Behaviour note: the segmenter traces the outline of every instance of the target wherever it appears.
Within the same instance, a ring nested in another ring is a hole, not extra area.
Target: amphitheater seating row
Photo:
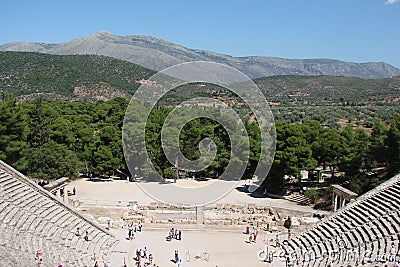
[[[65,205],[49,193],[3,162],[0,162],[0,266],[36,266],[35,254],[38,249],[41,253],[42,266],[78,266],[93,266],[95,260],[102,261],[107,260],[110,255],[110,250],[116,242],[115,237],[94,222],[90,221],[73,209]],[[90,241],[85,241],[83,236],[87,230]],[[78,227],[83,235],[77,237],[76,232]]]
[[[286,254],[286,259],[288,264],[304,266],[394,266],[394,261],[396,255],[398,260],[400,256],[400,174],[387,181],[375,189],[365,194],[336,212],[331,216],[327,217],[314,227],[311,228],[298,235],[293,236],[290,240],[285,240],[282,244],[282,248]]]

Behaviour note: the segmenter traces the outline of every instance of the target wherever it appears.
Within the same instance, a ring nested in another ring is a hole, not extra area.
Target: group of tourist
[[[181,230],[176,229],[172,228],[171,228],[168,233],[166,237],[166,241],[172,241],[172,239],[181,240],[182,240],[182,234]]]
[[[128,235],[127,239],[129,240],[133,240],[135,237],[135,233],[137,232],[141,232],[142,230],[142,225],[140,221],[138,224],[137,224],[132,221],[132,222],[129,223],[128,228]]]
[[[160,267],[154,263],[153,262],[154,258],[152,253],[149,253],[149,252],[146,246],[144,248],[140,248],[136,249],[136,254],[134,258],[136,266],[139,267]],[[133,240],[135,237],[135,233],[140,232],[142,232],[142,225],[140,221],[138,223],[134,223],[132,220],[128,225],[128,240]]]
[[[153,262],[153,256],[150,252],[149,254],[146,246],[142,249],[140,248],[136,250],[136,256],[134,259],[136,262],[136,266],[139,267],[160,267],[154,263]],[[143,266],[142,263],[142,259],[144,259]]]
[[[250,233],[250,228],[248,225],[246,228],[245,234],[248,234],[249,236],[249,238],[248,243],[252,243],[252,242],[256,243],[257,238],[258,234],[258,229],[255,227],[253,227],[253,231],[254,232]]]
[[[136,254],[134,259],[136,263],[135,263],[137,267],[160,267],[154,263],[153,262],[154,258],[152,253],[149,253],[147,247],[145,246],[144,248],[140,248],[136,249]],[[173,240],[171,239],[182,240],[182,232],[179,230],[175,228],[171,228],[169,231],[167,238],[168,242],[169,241]],[[178,267],[182,267],[182,260],[179,256],[179,251],[175,249],[174,254],[172,261],[177,264]],[[133,226],[133,222],[129,226],[130,231],[128,232],[133,233],[137,231],[141,232],[142,228],[142,227],[140,223],[137,225]]]

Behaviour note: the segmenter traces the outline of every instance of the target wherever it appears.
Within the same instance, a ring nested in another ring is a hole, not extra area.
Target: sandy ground
[[[154,258],[153,262],[161,267],[168,266],[178,266],[173,261],[174,253],[175,249],[179,251],[179,256],[182,261],[182,266],[213,266],[223,267],[258,266],[284,266],[284,263],[279,261],[278,259],[274,261],[273,265],[259,260],[258,255],[258,250],[264,250],[266,243],[264,239],[272,238],[272,235],[268,235],[260,234],[257,243],[247,243],[248,236],[239,231],[235,232],[230,232],[209,230],[183,231],[181,241],[173,240],[171,242],[165,241],[165,237],[168,231],[168,226],[163,229],[154,230],[143,229],[142,233],[137,233],[135,239],[131,241],[125,240],[126,231],[122,230],[116,230],[113,232],[123,240],[120,245],[121,247],[130,247],[132,251],[128,254],[121,254],[119,259],[114,259],[114,262],[123,262],[123,257],[132,266],[136,266],[134,259],[136,249],[147,247],[148,253],[152,253]],[[146,259],[142,259],[142,266]],[[271,245],[269,249],[275,249]]]
[[[133,201],[137,201],[138,203],[147,205],[156,201],[140,188],[137,183],[118,180],[102,182],[92,182],[85,179],[81,179],[70,182],[66,189],[71,191],[74,186],[76,189],[76,198],[85,202],[85,200],[98,201],[98,203],[114,202],[123,201],[121,202]],[[259,198],[250,196],[250,194],[242,192],[237,189],[233,189],[233,190],[217,201],[216,203],[241,204],[252,203],[266,206],[275,204],[280,205],[296,206],[294,203],[283,199]],[[185,187],[196,187],[198,182],[195,182],[186,180],[181,182]],[[211,183],[205,182],[206,185],[217,186],[218,182]],[[311,212],[313,208],[307,207],[298,207],[296,208],[308,208]],[[201,183],[201,187],[205,184]],[[241,184],[238,185],[240,188]]]

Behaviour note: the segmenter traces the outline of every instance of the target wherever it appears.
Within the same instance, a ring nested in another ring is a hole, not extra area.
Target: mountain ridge
[[[400,75],[400,69],[383,62],[373,62],[357,63],[325,58],[317,59],[289,59],[276,57],[258,56],[235,57],[228,55],[197,49],[192,49],[155,37],[143,35],[131,35],[123,36],[115,35],[105,31],[100,31],[93,34],[71,40],[63,43],[51,44],[36,42],[16,42],[0,45],[0,51],[18,51],[35,52],[59,55],[88,54],[107,56],[127,61],[157,71],[176,64],[191,61],[212,61],[228,65],[241,71],[252,79],[269,76],[284,75],[300,75],[321,76],[321,75],[354,77],[371,79],[388,77]]]

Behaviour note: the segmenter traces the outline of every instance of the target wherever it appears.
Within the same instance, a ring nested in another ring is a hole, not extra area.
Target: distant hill
[[[22,51],[46,53],[60,55],[83,54],[103,55],[127,61],[157,71],[170,66],[183,62],[203,60],[223,63],[233,67],[243,72],[251,78],[280,75],[309,75],[318,76],[322,75],[355,77],[372,79],[389,77],[393,76],[400,75],[400,70],[388,64],[381,62],[355,63],[329,59],[287,59],[272,57],[255,56],[245,57],[237,57],[200,50],[191,49],[153,37],[140,35],[122,36],[114,35],[108,32],[100,31],[100,32],[63,43],[55,44],[50,44],[27,42],[8,43],[0,46],[0,51]]]
[[[56,55],[28,52],[0,52],[0,95],[4,92],[11,92],[21,100],[25,100],[40,96],[51,99],[90,100],[106,100],[118,97],[129,98],[143,82],[156,72],[131,63],[109,57],[90,55]],[[274,76],[261,78],[254,80],[270,102],[291,103],[295,101],[306,101],[317,104],[326,103],[364,103],[369,105],[375,103],[397,105],[400,101],[400,77],[376,79],[368,79],[328,76]],[[194,85],[188,85],[172,93],[172,102],[193,97],[201,91],[204,96],[212,94],[213,85],[202,87]],[[220,96],[231,96],[231,94],[220,94]]]
[[[117,97],[124,97],[129,98],[141,84],[145,80],[156,72],[128,62],[109,57],[92,55],[69,55],[65,56],[23,52],[0,52],[0,93],[10,92],[19,97],[19,100],[25,100],[39,96],[50,99],[69,99],[108,100]]]

